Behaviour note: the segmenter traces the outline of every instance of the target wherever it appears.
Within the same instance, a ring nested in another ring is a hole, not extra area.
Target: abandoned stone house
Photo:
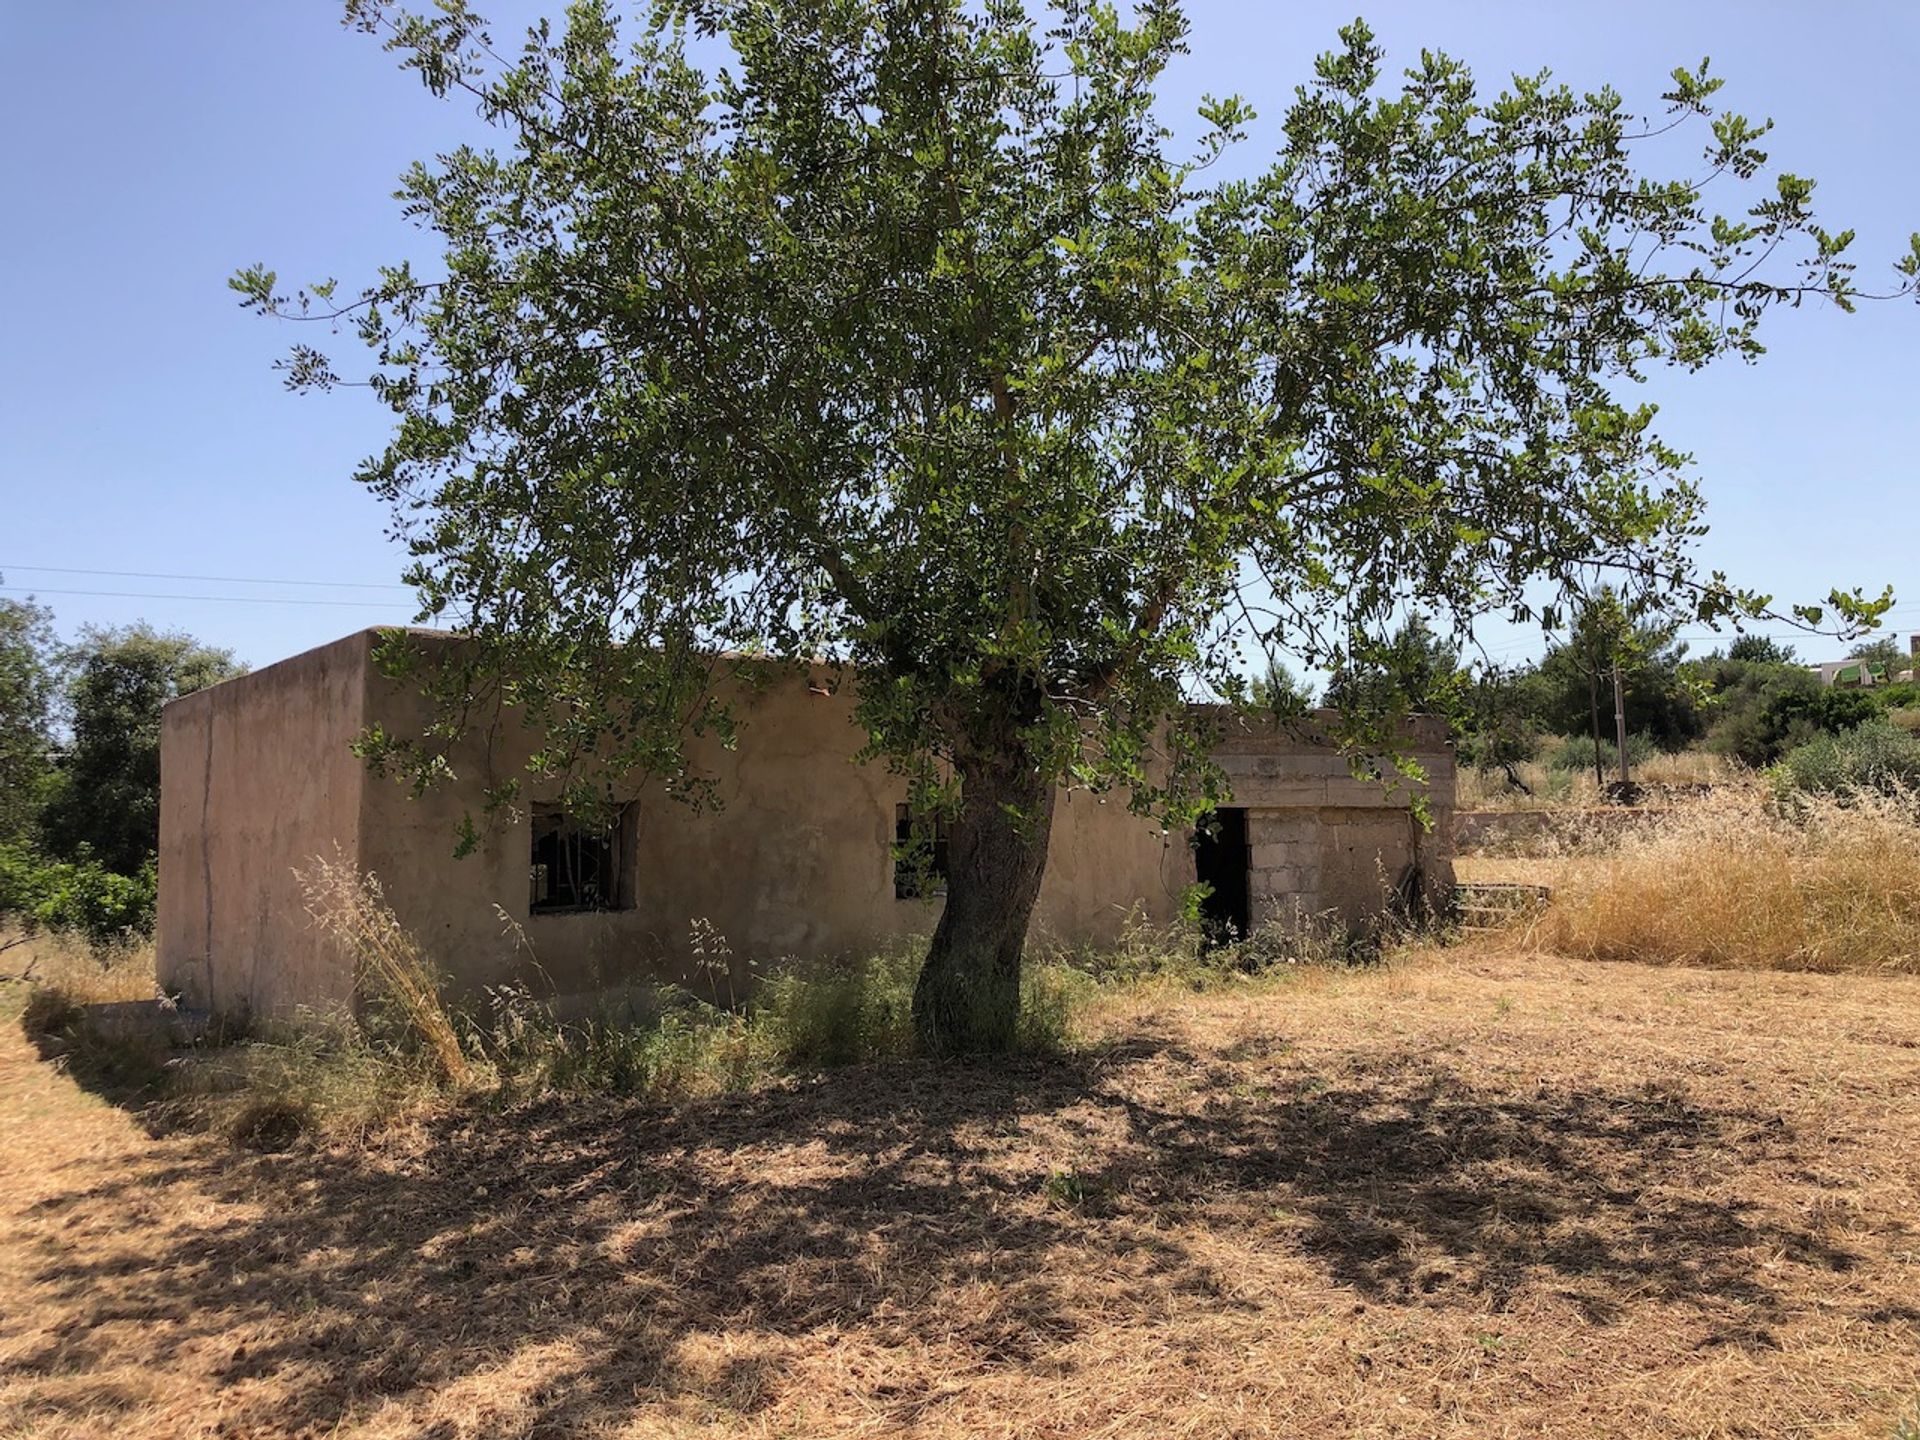
[[[929,866],[900,867],[897,842],[907,829],[904,781],[855,758],[864,734],[851,722],[852,700],[793,679],[741,697],[738,748],[706,744],[694,759],[715,781],[716,806],[699,810],[642,790],[625,796],[613,824],[580,825],[536,792],[516,813],[484,818],[479,796],[489,782],[520,771],[534,737],[478,733],[453,760],[456,778],[421,797],[371,772],[349,747],[372,724],[404,734],[425,716],[421,697],[375,668],[376,632],[364,631],[171,702],[163,721],[158,960],[162,983],[196,1007],[261,1016],[336,1009],[354,1000],[351,961],[312,924],[297,871],[326,854],[379,877],[391,909],[461,992],[522,978],[577,996],[653,980],[692,980],[691,926],[699,919],[727,938],[743,985],[748,962],[856,954],[932,927],[938,913],[938,845]],[[1216,752],[1234,790],[1214,836],[1164,835],[1113,798],[1068,792],[1058,806],[1034,934],[1093,945],[1113,941],[1129,921],[1170,922],[1197,879],[1212,886],[1211,918],[1242,930],[1296,906],[1362,923],[1408,885],[1450,884],[1446,845],[1454,793],[1453,761],[1441,728],[1416,720],[1410,748],[1428,773],[1431,830],[1416,821],[1406,792],[1356,778],[1332,747],[1261,722],[1236,722]],[[454,838],[464,813],[480,824],[477,846],[456,857]]]

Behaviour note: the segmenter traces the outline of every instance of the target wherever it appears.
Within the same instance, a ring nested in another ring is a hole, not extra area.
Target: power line
[[[242,577],[154,572],[128,572],[112,570],[24,565],[0,565],[0,573],[14,570],[27,572],[124,578],[158,579],[215,583],[286,585],[326,588],[354,588],[412,590],[409,586],[387,582],[342,582],[287,578]],[[71,591],[63,593],[89,593]]]
[[[31,595],[55,595],[178,601],[203,601],[260,605],[289,605],[392,609],[411,608],[399,600],[347,600],[228,595],[201,595],[81,589],[39,589],[24,586],[0,585],[0,590]]]

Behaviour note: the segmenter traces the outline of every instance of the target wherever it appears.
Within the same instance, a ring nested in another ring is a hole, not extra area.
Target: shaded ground
[[[0,1433],[33,1435],[870,1436],[1472,1435],[1887,1436],[1920,1394],[1920,982],[1655,970],[1452,952],[1386,971],[1138,1004],[1094,1057],[962,1067],[890,1066],[678,1109],[577,1102],[445,1117],[363,1151],[261,1158],[204,1138],[149,1139],[134,1117],[85,1095],[11,1031],[0,1042]]]

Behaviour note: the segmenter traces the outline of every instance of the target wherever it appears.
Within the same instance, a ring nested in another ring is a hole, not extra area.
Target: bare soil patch
[[[44,1436],[1248,1436],[1888,1436],[1920,1396],[1920,979],[1695,971],[1457,950],[1364,970],[1190,996],[1167,991],[1114,1004],[1107,1043],[1077,1057],[959,1066],[890,1064],[678,1107],[576,1100],[442,1115],[357,1149],[254,1156],[209,1137],[152,1138],[134,1114],[90,1097],[6,1026],[0,1056],[0,1434]]]

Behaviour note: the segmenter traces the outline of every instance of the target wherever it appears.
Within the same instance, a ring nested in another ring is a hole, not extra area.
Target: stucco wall
[[[689,943],[693,921],[706,920],[733,944],[736,993],[751,983],[750,964],[857,954],[934,926],[938,902],[895,899],[890,848],[904,783],[880,765],[860,765],[851,691],[825,694],[797,675],[734,696],[741,728],[736,750],[697,741],[693,766],[713,778],[713,805],[697,811],[652,789],[615,793],[633,807],[629,909],[571,914],[530,914],[531,829],[524,809],[559,795],[530,786],[517,812],[483,813],[484,790],[525,772],[534,737],[512,716],[481,717],[451,757],[455,780],[416,799],[403,784],[371,775],[347,747],[370,723],[417,734],[427,713],[415,687],[374,673],[372,635],[361,633],[174,703],[164,717],[159,949],[162,978],[195,1004],[268,1015],[348,1003],[352,984],[345,958],[311,926],[294,869],[336,846],[347,861],[378,876],[397,915],[462,992],[521,978],[566,996],[665,979],[708,988]],[[1319,732],[1234,719],[1217,752],[1238,804],[1249,808],[1251,910],[1256,923],[1299,907],[1364,921],[1415,864],[1429,887],[1450,882],[1445,847],[1411,821],[1407,790],[1356,777]],[[1080,793],[1060,797],[1034,933],[1094,945],[1115,940],[1131,914],[1156,924],[1172,920],[1196,872],[1188,835],[1163,836],[1116,797]],[[1451,819],[1454,768],[1441,730],[1421,723],[1411,737],[1442,838]],[[478,830],[471,854],[455,857],[463,816]]]
[[[347,749],[362,727],[369,637],[358,634],[171,702],[162,713],[161,826],[156,944],[159,981],[194,1005],[233,1014],[288,1014],[303,1006],[324,1010],[351,1002],[351,969],[338,948],[312,927],[295,869],[337,846],[351,862],[356,852],[364,767]]]
[[[705,920],[728,939],[735,953],[735,988],[751,983],[748,964],[860,954],[902,935],[931,931],[938,903],[894,897],[892,851],[896,804],[906,799],[905,783],[880,765],[854,763],[865,734],[852,723],[852,693],[821,694],[793,675],[757,693],[731,692],[740,725],[736,750],[707,739],[691,748],[695,769],[713,778],[713,806],[696,810],[655,790],[617,790],[615,799],[635,802],[632,909],[570,914],[530,914],[528,875],[531,839],[524,815],[483,816],[477,800],[482,787],[523,773],[531,738],[510,718],[484,726],[453,756],[458,783],[417,800],[397,784],[369,778],[361,824],[363,865],[379,874],[397,913],[464,990],[522,977],[537,965],[539,983],[569,995],[650,979],[675,980],[704,992],[714,981],[695,965],[688,938],[695,919]],[[1131,911],[1157,923],[1173,919],[1194,866],[1183,836],[1167,840],[1123,804],[1083,793],[1063,798],[1056,810],[1049,865],[1034,923],[1036,932],[1101,943],[1116,938]],[[376,676],[370,680],[368,719],[401,730],[418,725],[423,713],[409,690]],[[464,812],[478,826],[478,848],[456,859],[453,844]],[[522,806],[558,797],[535,786],[522,797]]]

